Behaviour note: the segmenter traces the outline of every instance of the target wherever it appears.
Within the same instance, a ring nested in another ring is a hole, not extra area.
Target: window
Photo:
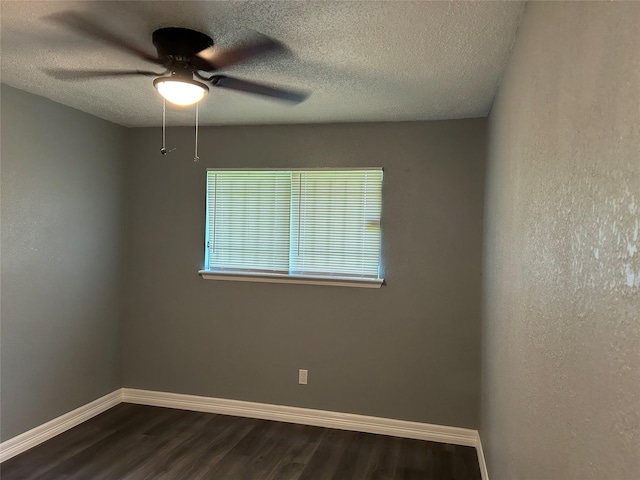
[[[207,197],[205,267],[200,273],[204,278],[297,283],[314,283],[377,287],[383,283],[380,277],[380,244],[381,192],[383,173],[381,169],[328,170],[237,170],[211,169],[207,172]]]

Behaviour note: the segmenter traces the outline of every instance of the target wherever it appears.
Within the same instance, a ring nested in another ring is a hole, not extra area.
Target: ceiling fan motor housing
[[[176,27],[160,28],[152,33],[152,41],[157,50],[158,56],[161,60],[166,60],[168,64],[173,64],[177,62],[186,62],[198,69],[205,68],[205,64],[199,65],[197,54],[202,51],[215,45],[212,38],[207,35],[200,32],[184,28]]]

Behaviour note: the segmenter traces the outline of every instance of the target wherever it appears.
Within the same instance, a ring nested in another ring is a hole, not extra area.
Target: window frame
[[[372,288],[380,288],[385,282],[382,273],[382,242],[383,238],[382,231],[382,192],[381,190],[380,207],[380,233],[378,260],[378,278],[334,275],[292,274],[265,272],[246,272],[238,270],[219,270],[203,268],[197,272],[203,279],[212,280],[221,280],[247,282],[253,282],[320,285]],[[208,189],[208,172],[213,171],[241,171],[245,172],[256,171],[274,171],[301,172],[324,171],[329,172],[379,170],[384,177],[384,169],[380,167],[343,167],[335,168],[331,167],[311,168],[284,168],[207,168],[205,178],[205,193]],[[210,225],[207,206],[207,198],[205,194],[205,239],[204,247],[205,254],[204,265],[208,265],[208,246]]]

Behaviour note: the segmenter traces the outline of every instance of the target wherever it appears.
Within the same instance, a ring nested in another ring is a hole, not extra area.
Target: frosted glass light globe
[[[184,106],[195,104],[200,101],[204,97],[208,90],[206,85],[193,81],[192,82],[169,79],[165,80],[161,79],[157,79],[154,83],[160,94],[168,101],[174,104]]]

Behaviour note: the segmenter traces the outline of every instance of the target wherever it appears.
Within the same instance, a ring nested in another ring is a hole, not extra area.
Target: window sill
[[[235,273],[200,270],[198,272],[205,280],[219,280],[249,282],[278,283],[319,285],[368,288],[380,288],[384,282],[384,279],[362,279],[346,277],[314,276],[303,276],[291,275],[269,274],[243,273],[233,272]]]

